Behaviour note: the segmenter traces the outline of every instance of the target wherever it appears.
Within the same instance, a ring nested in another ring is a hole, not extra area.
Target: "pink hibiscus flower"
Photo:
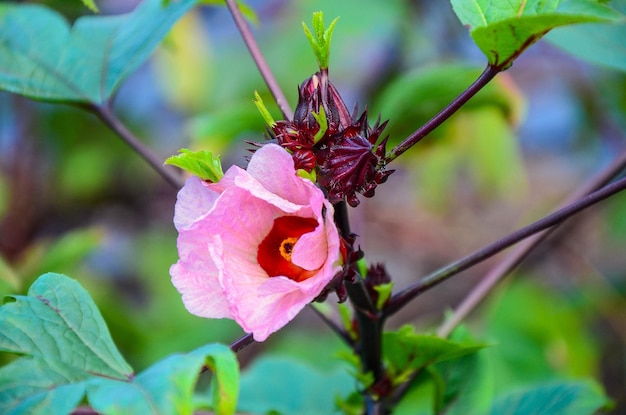
[[[174,223],[179,233],[177,243],[180,260],[170,268],[173,284],[180,292],[186,308],[195,315],[211,318],[232,318],[257,341],[262,341],[293,319],[301,309],[317,296],[339,270],[340,245],[338,232],[333,219],[333,208],[319,188],[309,180],[297,176],[291,154],[276,144],[267,144],[255,152],[246,171],[233,165],[218,183],[209,184],[196,177],[189,178],[179,193],[175,209]]]

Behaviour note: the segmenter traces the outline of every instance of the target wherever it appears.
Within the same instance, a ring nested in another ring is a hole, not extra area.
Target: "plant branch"
[[[358,328],[358,337],[354,348],[360,359],[363,373],[372,373],[374,380],[374,385],[384,379],[385,373],[382,363],[382,340],[384,317],[374,306],[361,277],[357,276],[355,282],[345,282],[348,296],[353,306]],[[346,201],[342,201],[334,205],[335,209],[334,219],[343,237],[348,237],[351,233]],[[366,415],[379,414],[382,409],[369,391],[365,390],[363,394],[366,405]]]
[[[231,343],[230,347],[233,352],[237,353],[242,350],[246,347],[254,342],[253,335],[249,333],[248,333]]]
[[[163,159],[154,153],[137,138],[117,117],[112,110],[109,104],[105,104],[100,106],[93,106],[89,108],[114,132],[136,152],[156,171],[170,184],[177,189],[183,186],[183,181],[180,175],[176,174],[174,170],[163,164]]]
[[[449,265],[438,270],[393,296],[383,311],[387,317],[398,311],[408,303],[422,293],[444,281],[477,264],[493,256],[507,248],[528,237],[558,224],[579,212],[621,191],[626,189],[626,178],[622,178],[553,213],[548,216],[525,227]]]
[[[477,79],[465,90],[459,95],[449,104],[432,118],[410,135],[394,148],[386,155],[385,162],[388,163],[392,161],[426,136],[438,127],[457,111],[478,92],[490,82],[501,70],[501,69],[488,65]]]
[[[225,0],[228,7],[237,27],[240,32],[245,43],[253,59],[266,83],[278,106],[282,113],[284,119],[291,120],[293,117],[293,113],[288,103],[286,98],[277,82],[254,37],[250,29],[235,0]]]
[[[341,327],[329,318],[313,304],[309,304],[309,308],[336,334],[347,344],[352,347],[354,346],[354,342],[348,333]]]
[[[505,259],[495,266],[463,300],[455,310],[451,317],[444,321],[438,330],[438,336],[447,337],[487,295],[494,287],[502,279],[523,261],[533,249],[537,246],[559,227],[560,223],[550,228],[538,233],[529,238],[516,247]],[[586,195],[603,187],[626,167],[626,151],[625,151],[607,167],[573,193],[562,206],[570,204],[580,199]]]

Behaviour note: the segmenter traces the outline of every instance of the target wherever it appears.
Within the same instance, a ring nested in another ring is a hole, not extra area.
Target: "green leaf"
[[[383,336],[383,345],[384,357],[393,380],[396,384],[404,382],[417,370],[436,363],[454,359],[474,353],[485,346],[469,342],[455,342],[431,335],[423,335],[415,333],[414,328],[407,325],[393,332],[385,332]]]
[[[626,19],[622,19],[619,23],[611,24],[588,24],[566,27],[550,33],[546,36],[547,40],[562,49],[580,58],[592,63],[623,71],[626,71]],[[608,4],[622,13],[626,13],[626,1],[615,0]]]
[[[59,363],[51,364],[39,358],[23,357],[13,361],[0,369],[0,413],[7,415],[19,414],[40,415],[65,415],[71,412],[80,402],[84,395],[85,388],[83,380],[86,374],[79,375],[73,368]]]
[[[95,410],[107,414],[139,414],[148,413],[171,414],[190,414],[198,408],[200,403],[192,398],[201,367],[205,364],[214,371],[214,382],[212,404],[217,413],[228,415],[234,413],[237,400],[239,375],[237,359],[229,347],[217,344],[208,345],[186,354],[172,355],[158,362],[137,376],[119,354],[99,313],[86,291],[75,281],[61,275],[49,273],[40,277],[31,287],[27,296],[7,296],[7,302],[0,309],[0,350],[25,355],[0,369],[0,414],[67,414],[81,401],[86,391],[90,403]]]
[[[219,414],[231,414],[235,412],[238,400],[240,383],[239,382],[240,378],[238,361],[234,352],[227,346],[216,344],[211,344],[198,349],[194,353],[199,354],[205,357],[205,362],[212,370],[215,376],[212,386],[212,395],[213,409]]]
[[[61,15],[43,6],[33,5],[0,4],[0,89],[42,100],[92,103],[98,105],[108,100],[126,78],[143,63],[176,20],[195,4],[197,0],[180,0],[163,7],[162,0],[145,0],[130,14],[115,16],[87,16],[78,19],[71,29]]]
[[[158,362],[139,374],[130,382],[96,377],[88,382],[87,392],[89,403],[96,411],[108,414],[142,414],[147,413],[170,414],[191,414],[198,408],[193,399],[193,394],[198,375],[203,364],[207,363],[215,372],[215,383],[213,400],[215,412],[226,415],[234,413],[238,394],[238,364],[234,353],[226,346],[218,344],[210,344],[187,354],[178,354],[170,356]]]
[[[40,277],[30,288],[27,296],[6,296],[4,305],[0,309],[0,350],[25,355],[0,370],[0,413],[6,413],[17,408],[44,405],[48,402],[62,401],[61,396],[68,391],[72,397],[78,394],[81,382],[94,375],[113,379],[126,380],[133,376],[132,370],[119,353],[98,310],[87,292],[75,281],[61,274],[48,273]],[[32,382],[24,382],[24,374],[30,374]]]
[[[492,369],[498,374],[495,386],[496,394],[511,388],[564,377],[591,377],[596,373],[599,362],[599,349],[591,330],[587,327],[589,314],[582,306],[567,294],[559,293],[537,283],[537,279],[523,278],[514,283],[502,287],[499,295],[493,296],[486,309],[486,314],[483,318],[486,335],[499,345],[490,349],[488,355]]]
[[[433,396],[437,396],[437,387],[435,379],[430,371],[423,371],[418,373],[407,392],[394,408],[393,415],[435,415],[433,401]]]
[[[496,399],[488,413],[494,415],[506,414],[511,415],[591,415],[601,408],[610,405],[610,401],[604,394],[601,388],[594,381],[561,381],[523,389],[511,392]]]
[[[355,340],[359,337],[355,327],[353,323],[351,311],[349,307],[344,303],[340,303],[336,306],[338,307],[338,311],[343,327],[353,340]]]
[[[99,10],[94,1],[95,0],[81,0],[84,5],[89,8],[92,12],[97,13],[99,12]]]
[[[172,156],[165,160],[165,164],[173,165],[185,170],[196,176],[197,176],[203,180],[207,180],[214,183],[219,181],[224,175],[223,173],[219,156],[215,157],[211,152],[204,150],[194,152],[188,149],[179,149],[180,154]]]
[[[265,106],[261,97],[256,90],[254,93],[255,97],[254,102],[257,108],[261,114],[265,122],[269,127],[273,127],[276,123],[266,106]]]
[[[383,307],[392,294],[393,282],[384,284],[380,284],[373,287],[376,292],[377,290],[378,296],[376,303],[376,308],[381,311]]]
[[[312,20],[313,34],[304,22],[301,22],[305,33],[310,43],[316,57],[320,69],[327,69],[329,64],[330,48],[330,42],[334,28],[339,18],[338,17],[333,20],[327,29],[325,29],[322,12],[314,12]]]
[[[311,415],[336,413],[335,402],[335,396],[346,397],[354,390],[354,381],[345,371],[337,371],[329,373],[320,372],[314,368],[297,360],[280,357],[264,357],[256,360],[253,364],[242,376],[240,402],[238,408],[240,412],[248,412],[258,414],[266,414],[272,411],[282,414],[288,414]]]
[[[475,353],[453,360],[441,362],[429,367],[428,371],[434,379],[439,379],[435,384],[436,393],[435,398],[435,413],[444,413],[448,415],[465,415],[475,412],[479,413],[489,407],[493,397],[489,369],[486,365],[483,353]]]
[[[326,133],[328,129],[328,123],[326,114],[323,105],[320,105],[319,112],[317,113],[313,112],[311,113],[320,126],[317,132],[314,137],[314,143],[316,144],[323,138]]]
[[[516,0],[508,1],[476,0],[471,2],[463,0],[451,0],[454,10],[461,22],[469,28],[471,35],[475,42],[487,57],[489,64],[501,69],[506,69],[527,48],[554,28],[577,23],[614,21],[620,18],[620,14],[595,0],[554,0],[550,1],[534,0]]]

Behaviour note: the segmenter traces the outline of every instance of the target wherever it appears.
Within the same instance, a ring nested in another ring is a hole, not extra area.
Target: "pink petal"
[[[182,295],[182,299],[185,306],[191,313],[202,317],[213,318],[233,318],[229,305],[218,281],[218,267],[211,260],[210,255],[202,256],[190,255],[185,261],[180,260],[170,268],[170,273],[172,277],[172,283]]]
[[[238,176],[235,181],[236,186],[247,191],[252,194],[255,198],[260,199],[272,204],[285,213],[293,213],[303,208],[303,205],[298,204],[273,193],[268,190],[257,180],[246,172],[246,173]]]
[[[269,192],[299,205],[309,205],[313,192],[320,191],[311,182],[296,175],[293,160],[290,154],[283,148],[275,144],[267,144],[256,151],[249,164],[247,169],[248,173],[252,176]]]
[[[257,292],[251,300],[243,302],[238,309],[235,319],[246,332],[251,332],[256,341],[263,341],[272,333],[283,327],[297,315],[312,299],[297,287],[297,283],[284,277],[277,277],[266,280],[264,288]]]
[[[308,270],[315,270],[321,267],[327,259],[328,251],[328,233],[325,222],[327,222],[322,215],[320,210],[317,216],[317,220],[320,225],[312,232],[302,235],[295,245],[292,254],[292,262],[301,267]],[[326,212],[326,217],[332,217],[333,213],[333,207],[329,203]],[[334,222],[329,225],[335,227]]]
[[[179,231],[178,246],[180,260],[170,270],[173,283],[182,294],[184,305],[193,313],[201,316],[216,318],[226,317],[234,319],[258,341],[262,341],[293,319],[297,313],[317,296],[339,269],[339,235],[332,219],[333,208],[315,184],[296,176],[291,155],[279,146],[271,144],[264,146],[253,155],[247,171],[232,166],[219,183],[207,184],[196,178],[189,179],[179,194],[176,208],[175,223]],[[318,270],[315,275],[302,282],[297,282],[284,277],[269,277],[257,260],[259,245],[271,230],[275,218],[291,215],[316,219],[320,225],[314,231],[302,236],[295,246],[292,258],[295,264],[310,270]],[[325,208],[326,218],[321,214]]]
[[[205,214],[211,209],[220,193],[209,188],[209,186],[197,177],[193,176],[186,180],[184,185],[178,194],[175,208],[174,223],[177,230],[189,228],[198,218]]]

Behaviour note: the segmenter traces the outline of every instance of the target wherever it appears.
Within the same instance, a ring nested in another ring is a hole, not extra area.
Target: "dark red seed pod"
[[[353,208],[360,203],[356,194],[360,193],[366,197],[373,196],[377,185],[384,182],[393,171],[386,171],[384,161],[387,137],[376,144],[386,124],[377,122],[373,128],[368,127],[367,114],[365,111],[359,119],[343,130],[328,139],[325,151],[318,152],[318,161],[320,173],[317,181],[328,190],[328,196],[332,203],[345,199]]]
[[[310,172],[314,170],[316,166],[316,157],[312,149],[302,149],[294,151],[292,156],[294,161],[295,169],[297,170],[301,169],[306,171],[310,173]]]
[[[344,200],[353,207],[360,203],[357,194],[369,197],[374,195],[376,186],[384,182],[393,171],[385,171],[385,161],[387,137],[380,139],[387,122],[380,123],[380,117],[373,126],[369,127],[366,110],[358,118],[351,116],[339,93],[329,80],[327,69],[318,72],[303,82],[298,89],[299,99],[292,120],[277,121],[271,128],[271,135],[279,145],[291,152],[296,168],[310,172],[317,169],[318,184],[326,190],[329,200],[334,203]],[[326,117],[321,126],[319,119],[323,113]]]

